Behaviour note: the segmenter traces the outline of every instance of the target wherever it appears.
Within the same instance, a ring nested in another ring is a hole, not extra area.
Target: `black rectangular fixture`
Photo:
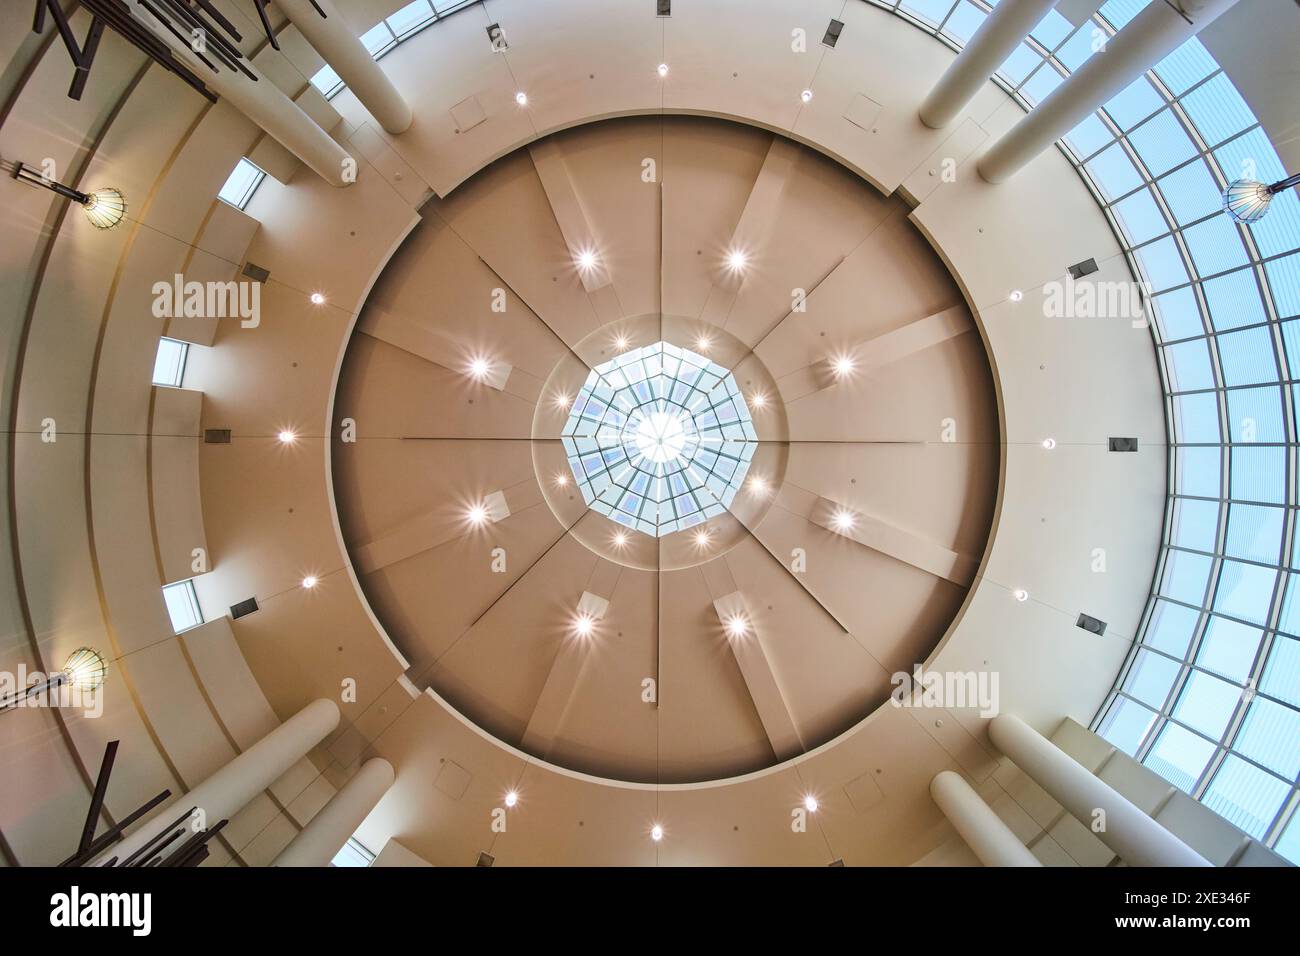
[[[242,273],[246,277],[258,282],[266,282],[270,275],[269,270],[265,269],[250,262],[245,262]]]
[[[508,50],[508,44],[499,23],[494,23],[485,28],[489,39],[491,47],[494,52],[504,52]]]
[[[822,41],[823,44],[829,47],[834,48],[839,38],[844,26],[843,22],[833,19],[830,22]]]
[[[1109,437],[1109,451],[1114,452],[1138,452],[1138,437]]]
[[[1080,613],[1077,621],[1076,626],[1098,636],[1104,635],[1107,626],[1106,622],[1100,620],[1085,613]]]
[[[480,852],[476,866],[477,867],[492,867],[495,861],[495,857],[485,852]]]
[[[1079,279],[1085,276],[1099,271],[1099,267],[1093,257],[1073,265],[1069,267],[1068,272],[1072,279]]]
[[[842,858],[838,858],[827,865],[830,867],[843,867],[845,866],[844,862]]]
[[[230,611],[232,619],[237,619],[255,612],[259,609],[255,596],[250,598],[232,605]]]
[[[671,16],[671,0],[656,0],[656,15],[660,17],[666,17]]]
[[[204,443],[215,444],[229,444],[231,441],[231,429],[210,428],[205,430],[204,435]]]

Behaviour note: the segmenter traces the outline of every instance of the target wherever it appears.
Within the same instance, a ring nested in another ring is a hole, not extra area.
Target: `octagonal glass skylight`
[[[625,353],[593,369],[577,397],[561,437],[574,477],[588,506],[623,525],[656,537],[683,530],[728,510],[743,481],[756,447],[757,437],[747,405],[731,373],[699,354],[662,342]]]

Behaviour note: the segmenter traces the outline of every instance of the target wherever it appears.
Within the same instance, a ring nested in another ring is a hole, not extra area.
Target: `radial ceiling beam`
[[[372,306],[365,310],[358,327],[363,333],[448,370],[461,374],[474,374],[477,381],[488,387],[511,394],[531,403],[537,403],[544,382],[529,373],[506,362],[473,355],[458,342],[429,327],[393,312]],[[475,374],[472,367],[476,360],[484,362],[482,374]]]
[[[974,558],[961,554],[913,533],[824,497],[816,499],[808,518],[816,525],[914,567],[963,587],[969,587],[973,582],[978,563]]]
[[[474,533],[477,528],[464,514],[450,515],[444,510],[429,512],[403,524],[396,529],[354,549],[352,554],[354,566],[358,574],[367,574]],[[540,488],[534,481],[528,481],[504,490],[493,491],[479,503],[484,513],[484,523],[498,523],[541,500]]]
[[[799,158],[801,148],[780,136],[774,136],[739,219],[733,231],[727,252],[738,252],[752,259],[756,250],[763,248],[775,225],[783,194]],[[724,263],[714,281],[700,317],[713,325],[724,326],[735,303],[744,274],[730,271]]]
[[[722,634],[732,652],[773,750],[778,760],[786,760],[806,750],[763,644],[762,638],[741,592],[734,590],[713,600]],[[710,581],[711,590],[717,585]]]
[[[609,264],[598,256],[600,246],[595,230],[578,194],[562,151],[553,138],[532,143],[528,149],[554,217],[585,290],[600,321],[606,323],[622,317],[624,313],[613,282]],[[583,255],[593,256],[592,264],[587,268],[582,265]]]
[[[607,614],[619,576],[619,567],[610,562],[600,561],[587,590],[583,592],[576,606],[576,613],[590,621],[594,629],[593,635],[585,636],[571,631],[562,638],[521,740],[521,748],[546,759],[563,729],[565,720],[593,653],[593,642],[599,640],[599,623]]]
[[[892,364],[972,330],[974,326],[965,307],[958,305],[917,320],[878,336],[840,354],[826,356],[814,363],[789,373],[777,380],[777,387],[783,401],[788,404],[849,379]],[[838,365],[841,361],[847,363],[842,371]]]

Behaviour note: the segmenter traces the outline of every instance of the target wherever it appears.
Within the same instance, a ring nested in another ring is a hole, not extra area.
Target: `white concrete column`
[[[1159,866],[1204,867],[1213,865],[1168,830],[1014,715],[1000,714],[990,722],[990,738],[995,746],[1084,825],[1091,827],[1095,810],[1105,811],[1105,828],[1096,836],[1131,866]]]
[[[176,53],[211,90],[242,113],[330,184],[339,187],[350,185],[352,180],[344,178],[345,165],[353,159],[321,126],[248,60],[242,63],[258,80],[252,80],[241,72],[219,65],[216,72],[201,64],[190,49],[139,7],[132,3],[129,9],[133,16]]]
[[[372,758],[326,803],[275,859],[273,865],[279,867],[326,867],[393,784],[395,776],[392,764],[381,758]]]
[[[985,866],[1004,867],[1035,867],[1043,865],[965,780],[954,771],[942,771],[933,778],[930,787],[931,796],[961,837]]]
[[[928,95],[919,111],[920,120],[930,127],[938,130],[950,124],[1037,24],[1057,4],[1058,0],[1003,0],[990,13]]]
[[[994,184],[1010,177],[1178,47],[1235,5],[1238,0],[1170,0],[1182,6],[1185,16],[1164,0],[1150,4],[1108,41],[1105,49],[1096,53],[985,152],[976,165],[981,177]]]
[[[310,0],[276,0],[276,4],[389,134],[400,134],[411,126],[413,119],[412,110],[393,84],[338,12],[331,0],[315,0],[326,16],[315,11]]]
[[[121,862],[173,823],[186,808],[193,806],[202,811],[208,826],[232,817],[301,759],[336,727],[340,718],[339,707],[330,699],[318,699],[305,707],[195,787],[154,814],[136,830],[103,853],[100,860],[115,856]]]

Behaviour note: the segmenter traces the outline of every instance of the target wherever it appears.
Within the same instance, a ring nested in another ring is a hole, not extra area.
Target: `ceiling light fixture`
[[[707,547],[710,541],[710,535],[707,530],[701,529],[694,534],[694,542],[697,548],[703,548]]]
[[[730,638],[737,639],[745,636],[748,630],[748,625],[744,617],[739,615],[734,615],[728,619],[725,625],[726,633]]]
[[[651,829],[650,834],[652,840],[656,842],[661,841],[664,835],[664,830],[662,826],[658,824],[654,824]]]
[[[1042,447],[1047,450],[1053,450],[1056,446],[1056,439],[1048,437],[1042,441]]]
[[[55,181],[36,168],[23,163],[0,160],[0,168],[10,173],[11,178],[39,188],[43,188],[80,204],[87,218],[94,227],[100,229],[111,229],[125,218],[126,206],[123,194],[117,188],[105,187],[86,193]]]
[[[595,268],[598,260],[595,251],[588,249],[580,250],[576,258],[576,263],[581,271],[588,272]]]
[[[819,804],[815,796],[809,794],[804,796],[803,804],[805,809],[810,813],[814,813],[818,810]]]
[[[471,505],[467,513],[466,517],[470,524],[474,526],[481,526],[486,522],[488,515],[487,509],[482,503]]]
[[[1024,602],[1028,600],[1029,595],[1027,591],[1023,589],[1016,589],[1013,593],[1014,598],[1019,602]]]
[[[624,351],[629,347],[630,343],[628,337],[625,335],[620,334],[615,338],[614,345],[617,351]]]
[[[43,680],[18,688],[0,699],[0,713],[22,706],[24,701],[64,686],[84,692],[95,690],[104,683],[107,669],[104,658],[92,648],[82,647],[73,651],[66,660],[61,670],[47,674]]]
[[[570,406],[572,401],[568,395],[563,393],[559,393],[554,397],[554,402],[557,407],[563,410],[567,410]]]
[[[669,66],[665,63],[660,63],[657,69],[658,74],[661,78],[667,76],[669,72]]]
[[[696,341],[696,347],[701,351],[706,351],[712,346],[712,339],[706,334],[701,334]]]
[[[554,477],[554,481],[557,486],[562,487],[567,486],[569,479],[567,473],[557,473]]]
[[[750,478],[749,485],[751,492],[762,495],[766,493],[768,489],[766,480],[762,476],[756,475]]]
[[[1274,196],[1296,186],[1300,186],[1300,173],[1272,184],[1243,179],[1232,182],[1224,192],[1223,207],[1237,222],[1248,223],[1257,222],[1267,214]]]
[[[835,530],[841,533],[846,533],[852,530],[856,522],[856,518],[852,512],[846,509],[841,508],[836,511],[832,519],[832,522]]]
[[[612,540],[615,547],[621,549],[626,546],[628,542],[628,538],[626,532],[618,531],[613,536]]]
[[[832,361],[832,369],[836,377],[843,378],[849,375],[855,370],[856,364],[852,356],[848,355],[842,355],[835,357]]]
[[[741,250],[733,250],[726,256],[726,265],[732,272],[739,273],[745,270],[748,261],[745,253]]]
[[[476,357],[471,360],[468,371],[472,378],[480,381],[486,378],[492,367],[486,358]]]
[[[515,94],[515,102],[521,107],[527,106],[528,101],[527,93],[520,91]]]
[[[766,406],[767,400],[765,393],[761,392],[755,392],[750,395],[749,401],[751,405],[756,408],[762,408]]]
[[[317,577],[309,575],[302,579],[301,585],[305,589],[312,589],[317,585],[318,581]]]
[[[584,612],[579,612],[574,619],[573,626],[574,632],[580,637],[586,638],[591,636],[594,631],[595,622],[592,616]]]
[[[313,292],[310,297],[310,301],[315,305],[322,305],[326,302],[326,298],[321,292]]]
[[[297,437],[295,432],[288,429],[280,431],[277,436],[280,443],[285,444],[293,444],[296,440]]]
[[[506,806],[511,808],[517,805],[518,801],[518,795],[516,791],[510,790],[505,794],[504,801]]]
[[[813,97],[813,92],[809,89],[802,90],[801,97],[800,97],[803,103],[809,103]]]
[[[1014,290],[1008,295],[1011,302],[1020,302],[1023,298],[1023,292],[1020,290]]]

